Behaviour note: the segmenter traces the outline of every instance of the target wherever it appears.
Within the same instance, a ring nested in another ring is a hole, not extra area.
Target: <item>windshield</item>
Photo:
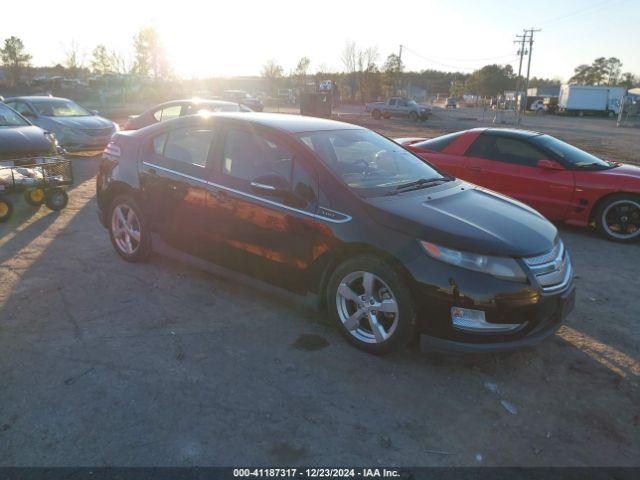
[[[551,151],[572,166],[579,168],[593,168],[595,169],[610,168],[616,164],[603,160],[580,149],[551,136],[547,135],[540,135],[532,138],[532,142]]]
[[[18,113],[4,105],[0,105],[0,127],[9,127],[26,126],[30,124],[22,117]]]
[[[31,100],[31,102],[40,115],[54,117],[66,117],[91,116],[90,112],[73,101],[60,99],[49,99],[45,100]]]
[[[300,134],[299,138],[317,154],[326,166],[342,179],[346,185],[365,196],[383,195],[404,185],[423,180],[443,180],[442,175],[422,160],[395,143],[372,131],[364,129],[354,129],[352,130],[343,130],[307,132]]]

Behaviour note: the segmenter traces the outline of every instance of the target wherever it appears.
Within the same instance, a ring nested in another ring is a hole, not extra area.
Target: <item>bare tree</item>
[[[0,48],[0,59],[2,60],[2,64],[6,67],[10,75],[12,85],[14,86],[20,82],[21,75],[24,70],[28,69],[32,56],[25,52],[25,48],[21,39],[14,36],[12,36],[4,40],[4,48]]]
[[[310,66],[311,61],[308,57],[304,56],[298,62],[295,70],[293,75],[296,79],[297,85],[304,85],[306,82],[307,73]]]
[[[152,25],[141,29],[134,37],[134,43],[135,61],[132,69],[134,73],[142,75],[152,75],[156,78],[166,77],[169,73],[169,67],[164,48],[156,29]]]
[[[85,54],[80,50],[80,47],[76,40],[72,40],[70,44],[65,48],[64,52],[65,58],[63,63],[66,68],[69,72],[71,76],[76,76],[83,67]]]
[[[112,49],[110,53],[111,58],[111,62],[115,73],[124,74],[131,70],[131,68],[128,68],[128,63],[125,58],[123,54]]]
[[[278,79],[282,77],[284,71],[282,66],[277,63],[275,59],[269,59],[263,66],[261,74],[262,76],[267,82],[272,90],[274,90],[277,83]]]
[[[92,71],[99,74],[110,73],[115,71],[115,67],[112,54],[108,51],[105,45],[99,43],[94,49],[92,53],[92,58],[90,63]]]
[[[345,45],[345,46],[341,55],[341,60],[344,66],[346,73],[352,73],[356,71],[358,62],[358,56],[357,49],[356,45],[354,41],[348,40]]]

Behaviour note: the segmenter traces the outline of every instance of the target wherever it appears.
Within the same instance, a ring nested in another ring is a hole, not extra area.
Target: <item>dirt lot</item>
[[[12,221],[0,229],[0,465],[290,465],[301,464],[324,465],[639,465],[640,425],[640,332],[637,314],[639,245],[620,245],[601,240],[593,233],[561,227],[561,233],[572,254],[577,274],[577,307],[559,333],[535,349],[502,356],[459,358],[420,354],[416,347],[380,359],[350,348],[320,314],[249,286],[201,272],[159,256],[143,266],[121,262],[96,218],[94,176],[97,158],[73,158],[78,184],[72,191],[69,208],[58,214],[20,204]],[[555,127],[562,138],[575,138],[630,161],[637,153],[626,133],[607,134],[597,125],[608,120],[580,119],[593,126],[581,133],[560,125]],[[422,127],[398,120],[375,126],[390,135],[432,135],[480,122],[464,120],[465,112],[448,113]]]

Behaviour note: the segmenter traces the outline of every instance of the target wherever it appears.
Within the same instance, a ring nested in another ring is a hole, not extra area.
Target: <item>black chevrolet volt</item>
[[[128,262],[144,261],[152,250],[177,252],[188,261],[234,271],[295,293],[316,297],[347,341],[367,352],[381,354],[404,347],[417,333],[422,349],[464,352],[487,352],[531,346],[555,332],[574,304],[572,263],[555,227],[533,209],[507,197],[451,177],[385,137],[356,125],[315,118],[275,114],[218,113],[183,117],[130,132],[118,132],[104,151],[97,179],[99,215],[117,253]]]

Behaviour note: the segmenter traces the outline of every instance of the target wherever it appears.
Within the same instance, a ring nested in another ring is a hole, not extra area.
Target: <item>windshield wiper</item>
[[[428,179],[422,178],[412,182],[407,183],[397,186],[395,192],[392,193],[397,193],[425,188],[429,187],[442,182],[446,182],[451,180],[451,178],[445,177],[439,177]]]

